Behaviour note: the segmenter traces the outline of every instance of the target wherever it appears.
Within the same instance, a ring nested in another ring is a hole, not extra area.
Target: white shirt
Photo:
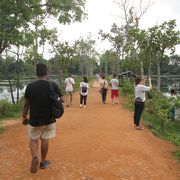
[[[111,88],[113,90],[118,90],[119,88],[119,81],[116,79],[114,78],[110,80]]]
[[[145,100],[145,92],[146,92],[150,91],[150,87],[144,85],[138,84],[139,85],[135,86],[135,98],[139,97],[140,98],[142,99],[142,102],[145,102],[146,98]]]
[[[86,96],[88,94],[88,90],[89,86],[88,83],[82,82],[80,82],[80,93],[82,96]],[[82,88],[83,86],[87,87],[87,92],[82,92]]]
[[[65,81],[65,86],[66,84],[65,91],[68,92],[72,92],[73,90],[73,86],[75,83],[73,78],[69,77],[70,78],[66,78]]]

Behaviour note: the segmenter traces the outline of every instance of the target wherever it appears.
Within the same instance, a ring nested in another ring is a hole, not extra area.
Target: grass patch
[[[174,151],[173,152],[174,157],[175,156],[179,163],[180,161],[180,147],[178,150]]]
[[[143,114],[143,121],[146,126],[149,127],[154,134],[178,146],[180,146],[180,122],[178,121],[172,121],[168,122],[168,124],[166,128],[162,131],[161,127],[161,123],[160,122],[155,115],[151,114],[150,114],[145,111]]]
[[[0,105],[0,121],[3,120],[5,120],[11,118],[19,118],[21,115],[23,103],[22,101],[18,104],[12,104],[9,102],[2,100],[4,101],[0,101],[1,102]]]
[[[5,128],[0,126],[0,134],[4,132],[5,129],[3,129]]]

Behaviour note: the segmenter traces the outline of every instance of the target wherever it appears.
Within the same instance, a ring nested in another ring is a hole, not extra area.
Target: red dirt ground
[[[108,101],[105,105],[101,103],[101,99],[97,88],[91,88],[88,97],[87,108],[79,108],[79,94],[75,92],[72,106],[66,109],[63,118],[57,121],[57,134],[56,138],[50,141],[50,146],[48,158],[53,163],[45,170],[40,170],[35,174],[31,174],[29,171],[31,158],[28,143],[27,130],[27,126],[21,125],[20,121],[13,125],[6,126],[5,132],[0,135],[0,180],[48,180],[176,180],[180,179],[180,166],[170,152],[175,149],[175,146],[156,137],[146,128],[142,131],[135,130],[133,126],[133,112],[130,112],[124,108],[124,100],[121,96],[119,105],[112,105],[108,96]]]

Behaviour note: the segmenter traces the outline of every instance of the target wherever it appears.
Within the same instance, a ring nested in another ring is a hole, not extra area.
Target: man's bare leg
[[[31,152],[32,158],[37,157],[38,157],[38,140],[36,140],[30,139],[30,143],[29,144]]]
[[[72,105],[72,92],[70,92],[70,105]]]
[[[67,91],[66,96],[66,106],[69,107],[69,102],[70,96],[69,98],[70,95]]]
[[[29,145],[30,147],[32,158],[31,166],[30,171],[32,173],[36,173],[38,169],[38,163],[39,165],[38,156],[38,140],[36,140],[30,139]]]
[[[41,139],[41,157],[40,168],[43,169],[47,168],[50,163],[50,161],[46,160],[49,147],[49,140],[43,139]]]
[[[49,147],[49,140],[43,139],[41,139],[41,161],[45,161],[46,159]]]

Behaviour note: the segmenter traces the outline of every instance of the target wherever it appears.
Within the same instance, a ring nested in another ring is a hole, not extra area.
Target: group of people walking
[[[65,84],[66,100],[66,107],[68,107],[72,105],[72,99],[74,88],[75,82],[73,78],[72,79],[71,74],[69,74],[67,78],[65,80]],[[86,107],[87,98],[89,86],[87,78],[84,76],[82,81],[80,83],[80,108],[84,107],[85,109]]]
[[[24,103],[22,115],[22,122],[24,125],[28,124],[28,131],[29,143],[32,159],[30,169],[30,173],[36,173],[39,167],[40,169],[44,169],[48,167],[51,162],[47,160],[47,156],[49,147],[49,139],[55,137],[56,127],[56,120],[53,114],[53,106],[52,102],[50,98],[51,87],[52,85],[53,89],[59,97],[59,101],[63,103],[66,102],[66,108],[72,105],[73,98],[73,94],[75,82],[73,78],[69,75],[65,80],[65,87],[66,97],[65,100],[57,84],[53,82],[49,82],[47,79],[47,66],[41,62],[36,65],[36,70],[37,80],[27,85],[25,92]],[[135,88],[135,100],[134,123],[137,130],[142,130],[142,126],[140,124],[141,115],[143,111],[145,102],[145,92],[150,90],[152,87],[151,83],[151,79],[149,77],[149,86],[144,85],[145,81],[141,78],[137,78]],[[102,103],[105,104],[107,95],[108,88],[110,85],[111,93],[111,99],[113,104],[118,104],[119,88],[119,82],[115,74],[109,83],[102,74],[100,84],[100,90],[102,98]],[[86,77],[83,77],[83,79],[80,83],[80,108],[84,107],[85,109],[87,103],[87,99],[89,87],[88,81]],[[38,151],[38,143],[39,139],[41,142],[41,159],[39,162]]]
[[[104,104],[106,103],[107,92],[110,85],[111,91],[111,98],[112,104],[116,104],[118,103],[119,91],[119,82],[115,75],[114,74],[112,79],[111,79],[109,83],[108,82],[105,78],[105,75],[101,75],[98,81],[100,84],[100,90],[99,92],[101,93],[103,105]],[[69,107],[71,104],[72,106],[72,97],[74,89],[75,82],[73,78],[72,79],[71,74],[70,73],[66,79],[65,78],[65,83],[66,101],[66,107]],[[88,81],[86,77],[84,76],[82,81],[80,83],[80,108],[84,107],[85,108],[86,108],[88,91],[89,87]]]

